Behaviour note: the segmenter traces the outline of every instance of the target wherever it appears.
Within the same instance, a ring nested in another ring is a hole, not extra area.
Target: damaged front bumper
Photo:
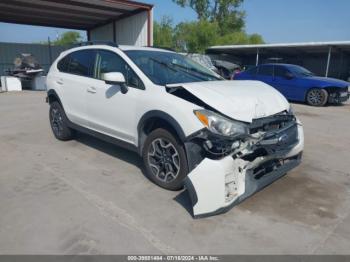
[[[233,152],[221,158],[204,157],[191,171],[185,180],[185,187],[188,191],[191,199],[194,218],[200,218],[215,215],[226,212],[234,206],[286,174],[286,173],[300,164],[304,145],[304,138],[303,129],[301,123],[295,121],[295,123],[287,127],[276,132],[269,132],[270,136],[265,135],[263,139],[248,143],[248,145],[241,146],[240,150],[233,150]],[[295,137],[288,140],[288,137]]]
[[[350,97],[350,92],[347,91],[349,90],[342,90],[344,91],[340,91],[332,92],[329,94],[328,103],[334,104],[338,104],[346,102]]]

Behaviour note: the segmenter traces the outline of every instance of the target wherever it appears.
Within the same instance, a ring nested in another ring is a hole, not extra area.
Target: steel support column
[[[257,47],[256,60],[256,66],[258,66],[259,62],[259,50]]]
[[[327,63],[325,77],[328,77],[330,64],[331,58],[332,46],[329,46],[328,53]]]

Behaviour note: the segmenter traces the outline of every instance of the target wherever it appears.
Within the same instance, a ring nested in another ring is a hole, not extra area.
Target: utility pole
[[[48,45],[49,55],[50,67],[52,63],[52,53],[51,44],[50,37],[48,37]]]

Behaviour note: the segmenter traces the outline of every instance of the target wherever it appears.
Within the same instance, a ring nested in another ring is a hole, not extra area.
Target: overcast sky
[[[321,41],[333,41],[350,40],[350,29],[349,25],[350,15],[350,0],[249,0],[245,0],[243,7],[247,14],[246,25],[246,31],[249,33],[257,33],[261,34],[266,42],[271,43],[300,42]],[[58,34],[66,30],[60,29],[19,25],[0,23],[0,42],[36,42],[45,40],[49,37],[54,40]],[[175,23],[182,21],[190,21],[196,19],[196,14],[189,8],[184,9],[176,5],[170,0],[139,0],[145,2],[155,4],[154,16],[157,21],[164,15],[172,17]]]

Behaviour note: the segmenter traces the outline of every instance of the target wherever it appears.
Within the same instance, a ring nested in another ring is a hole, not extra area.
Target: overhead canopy
[[[90,30],[124,18],[146,11],[149,11],[154,7],[151,5],[133,1],[121,0],[29,0],[0,0],[0,22],[56,27],[83,30]]]
[[[265,52],[274,51],[272,52],[282,54],[286,53],[291,54],[310,53],[308,54],[316,53],[326,53],[329,51],[329,47],[332,47],[333,51],[342,51],[346,53],[350,53],[350,41],[342,41],[340,42],[315,42],[301,43],[271,44],[249,45],[236,45],[218,46],[214,46],[207,49],[207,54],[215,54],[219,53],[224,54],[241,55],[252,55],[257,54],[257,49],[261,55]]]

